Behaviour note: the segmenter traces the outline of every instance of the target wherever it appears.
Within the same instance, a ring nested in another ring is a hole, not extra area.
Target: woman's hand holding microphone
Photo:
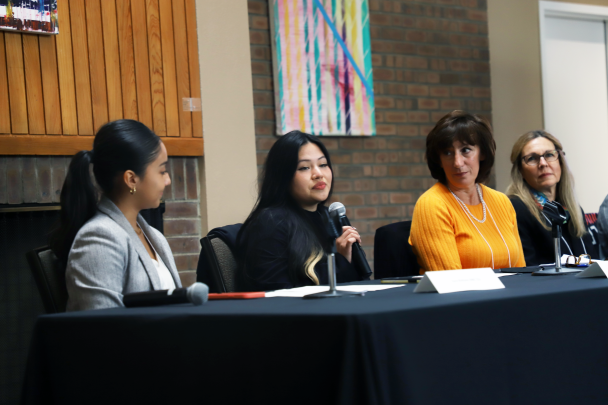
[[[352,262],[352,247],[353,243],[357,242],[361,245],[361,238],[355,227],[350,226],[342,226],[342,235],[336,239],[336,248],[338,252],[342,255],[350,262]]]

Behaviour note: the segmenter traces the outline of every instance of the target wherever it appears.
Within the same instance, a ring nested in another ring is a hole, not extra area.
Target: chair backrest
[[[588,226],[590,226],[594,225],[597,221],[597,217],[598,213],[585,213],[585,219]]]
[[[410,235],[411,225],[411,221],[402,221],[381,227],[376,230],[374,242],[374,278],[379,279],[389,277],[397,277],[414,275],[418,275],[420,270],[416,257],[408,241]]]
[[[211,286],[212,291],[223,292],[236,292],[236,284],[235,280],[238,267],[237,261],[233,253],[227,244],[219,237],[212,235],[201,238],[201,244],[204,251],[205,255],[211,275],[211,282],[215,285]]]
[[[65,268],[48,246],[38,248],[26,253],[26,256],[43,302],[47,314],[65,312],[68,298],[68,294],[65,279]]]

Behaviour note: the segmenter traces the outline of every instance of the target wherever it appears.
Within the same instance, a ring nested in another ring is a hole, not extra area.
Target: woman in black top
[[[557,201],[570,213],[569,223],[562,227],[561,254],[580,256],[582,254],[589,254],[593,258],[599,258],[597,235],[592,234],[586,224],[584,213],[576,201],[573,186],[573,177],[568,167],[561,142],[548,132],[540,130],[523,134],[516,142],[511,153],[512,169],[511,173],[512,181],[507,191],[516,212],[518,228],[527,265],[551,264],[555,262],[553,241],[550,222],[543,213],[544,204],[548,201]]]
[[[260,193],[256,205],[239,232],[237,239],[240,267],[237,283],[239,291],[265,291],[309,285],[327,284],[327,261],[325,253],[330,246],[322,215],[328,210],[323,204],[330,198],[333,182],[333,174],[329,155],[326,148],[317,138],[299,131],[292,131],[279,139],[272,147],[266,159]],[[357,273],[351,263],[352,243],[362,241],[357,231],[351,227],[343,227],[342,234],[336,241],[337,252],[336,257],[338,282],[359,281]]]

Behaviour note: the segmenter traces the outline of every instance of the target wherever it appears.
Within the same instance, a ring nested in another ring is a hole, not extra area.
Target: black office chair
[[[420,267],[418,264],[417,259],[408,241],[410,235],[411,225],[411,221],[402,221],[381,227],[376,230],[374,242],[374,278],[378,279],[390,277],[399,277],[404,276],[419,275]]]
[[[65,281],[65,268],[48,246],[38,248],[26,253],[26,256],[43,302],[47,314],[59,313],[65,312],[68,298],[68,294]]]
[[[204,237],[200,240],[210,277],[208,281],[211,292],[236,292],[235,279],[238,265],[235,257],[229,246],[218,236],[211,234]]]

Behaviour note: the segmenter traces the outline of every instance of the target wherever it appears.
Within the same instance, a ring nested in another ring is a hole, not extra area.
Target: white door
[[[573,19],[546,16],[544,22],[542,37],[543,91],[545,129],[557,137],[563,144],[567,159],[575,178],[576,192],[580,204],[586,212],[597,212],[601,203],[608,193],[608,93],[606,57],[606,30],[604,21],[596,20]]]

